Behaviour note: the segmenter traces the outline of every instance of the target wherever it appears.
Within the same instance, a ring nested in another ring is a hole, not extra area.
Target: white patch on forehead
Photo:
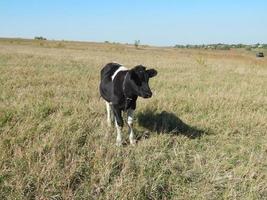
[[[112,78],[112,82],[113,81],[115,77],[120,71],[124,71],[128,70],[126,67],[122,66],[120,66],[114,73],[111,78]]]

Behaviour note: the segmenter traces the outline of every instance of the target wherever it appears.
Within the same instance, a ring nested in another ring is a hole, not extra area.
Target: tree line
[[[225,44],[219,43],[217,44],[211,44],[193,45],[189,44],[185,45],[180,45],[178,44],[173,47],[177,48],[181,48],[194,49],[212,49],[225,50],[229,50],[235,48],[245,48],[247,50],[251,50],[257,48],[262,48],[267,49],[267,44],[258,44],[260,43],[250,45],[244,44]]]

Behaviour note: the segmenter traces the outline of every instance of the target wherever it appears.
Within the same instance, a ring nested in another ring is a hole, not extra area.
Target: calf
[[[136,108],[136,101],[139,96],[145,98],[149,98],[153,95],[148,84],[149,79],[157,75],[157,70],[153,69],[146,70],[145,66],[139,65],[129,70],[123,66],[117,63],[107,63],[101,71],[101,75],[100,90],[101,97],[105,99],[106,103],[107,114],[107,118],[108,126],[111,126],[111,115],[113,112],[115,119],[115,123],[117,131],[116,145],[120,146],[122,142],[121,132],[123,125],[122,111],[127,112],[127,122],[129,129],[129,139],[131,144],[135,143],[134,137],[133,126],[133,113]]]

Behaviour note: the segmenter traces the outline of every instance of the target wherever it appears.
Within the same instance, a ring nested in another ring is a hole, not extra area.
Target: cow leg
[[[115,123],[117,131],[116,145],[119,146],[123,145],[122,144],[122,132],[123,122],[122,115],[120,110],[113,107],[114,114],[115,118]]]
[[[129,129],[129,136],[130,144],[134,145],[135,143],[133,128],[133,114],[134,110],[132,109],[128,109],[127,114],[127,122]]]
[[[111,113],[111,107],[109,103],[110,102],[106,102],[106,106],[107,116],[107,121],[108,127],[111,127],[111,115],[112,111]]]
[[[115,118],[115,123],[117,131],[116,144],[117,146],[121,146],[122,144],[122,127],[118,125],[117,121]]]

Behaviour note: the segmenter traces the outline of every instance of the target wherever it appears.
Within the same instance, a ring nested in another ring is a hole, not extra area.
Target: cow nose
[[[150,91],[148,92],[146,92],[144,98],[150,98],[152,96],[152,92]]]

